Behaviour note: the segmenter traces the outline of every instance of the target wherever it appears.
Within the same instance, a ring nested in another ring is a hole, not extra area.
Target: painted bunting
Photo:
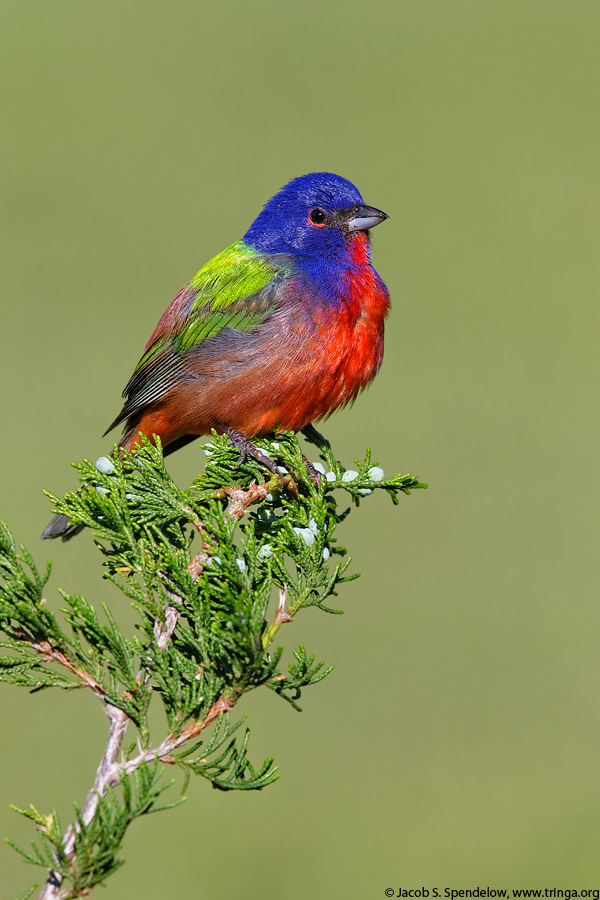
[[[389,217],[380,210],[366,205],[355,185],[340,176],[322,172],[296,177],[270,199],[243,237],[208,262],[177,295],[160,320],[123,394],[126,403],[105,434],[121,423],[126,424],[120,445],[131,451],[142,433],[151,438],[156,433],[168,453],[212,429],[228,434],[242,456],[252,454],[271,469],[274,465],[249,440],[279,430],[299,431],[353,399],[374,377],[382,362],[385,318],[390,304],[387,288],[371,264],[369,230]],[[65,515],[56,515],[43,532],[42,538],[70,537],[79,530]]]

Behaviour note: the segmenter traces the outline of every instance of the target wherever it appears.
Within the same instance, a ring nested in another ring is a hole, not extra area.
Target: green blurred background
[[[126,867],[108,883],[110,900],[188,896],[228,898],[382,897],[386,887],[599,887],[600,789],[597,410],[599,74],[600,7],[597,2],[501,0],[249,2],[5,2],[0,29],[2,84],[2,236],[0,358],[3,436],[0,451],[0,512],[42,565],[50,553],[56,566],[49,597],[60,584],[97,602],[120,599],[102,581],[89,534],[68,545],[41,545],[37,538],[50,513],[41,489],[67,490],[76,482],[69,461],[106,452],[112,444],[99,436],[119,408],[120,393],[157,319],[180,286],[210,257],[242,234],[267,198],[292,176],[325,168],[346,176],[392,218],[374,234],[374,259],[394,298],[383,369],[371,390],[323,428],[348,467],[369,443],[385,472],[412,471],[431,484],[393,508],[383,496],[367,501],[341,531],[363,576],[340,595],[344,618],[307,611],[284,637],[336,665],[333,676],[306,696],[302,716],[265,691],[248,697],[254,760],[273,754],[285,777],[262,793],[225,795],[191,783],[184,808],[136,823],[125,841]],[[1,687],[0,831],[26,844],[30,827],[8,811],[8,802],[58,808],[64,819],[92,782],[107,723],[90,695],[30,694]],[[10,900],[39,874],[0,846],[1,899]],[[187,484],[201,463],[193,446],[172,459],[171,472]]]

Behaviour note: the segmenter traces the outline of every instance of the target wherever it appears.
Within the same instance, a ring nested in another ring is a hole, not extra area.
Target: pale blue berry
[[[377,466],[373,466],[375,467],[370,468],[367,474],[369,478],[373,481],[379,482],[383,480],[385,476],[384,470]]]
[[[319,462],[315,462],[311,464],[316,471],[323,475],[325,474],[325,469],[323,465]]]
[[[294,527],[294,532],[304,541],[307,546],[312,546],[315,541],[315,536],[312,531],[308,528],[304,528]]]
[[[245,560],[241,558],[237,558],[236,561],[237,565],[241,572],[247,571],[246,570],[246,564]]]
[[[315,519],[311,518],[310,522],[309,520],[308,528],[315,537],[318,533],[318,527]]]
[[[335,482],[337,479],[335,472],[331,471],[330,471],[325,474],[326,481],[332,483],[330,482]]]
[[[268,544],[264,544],[259,550],[257,556],[260,558],[268,558],[272,557],[272,547]]]
[[[323,551],[323,558],[326,562],[328,560],[330,556],[330,552],[328,548],[324,546]]]
[[[95,467],[101,474],[109,475],[113,473],[115,468],[113,461],[109,457],[102,456],[96,460]]]
[[[359,493],[363,496],[366,496],[372,494],[372,489],[360,489]]]
[[[353,470],[348,470],[343,473],[342,480],[344,482],[350,482],[356,480],[358,477],[359,473]]]
[[[102,486],[98,485],[96,488],[97,493],[104,495],[108,495],[110,494],[110,490]]]

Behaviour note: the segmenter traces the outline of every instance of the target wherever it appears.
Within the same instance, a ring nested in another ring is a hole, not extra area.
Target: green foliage
[[[165,770],[156,762],[150,766],[142,763],[131,777],[121,772],[119,791],[109,787],[104,797],[100,798],[96,812],[90,823],[86,823],[79,809],[75,808],[74,851],[77,864],[73,867],[70,857],[65,851],[63,832],[56,811],[45,817],[32,804],[27,811],[13,806],[13,810],[30,819],[39,827],[40,840],[31,842],[31,850],[25,850],[9,840],[9,845],[19,853],[26,862],[51,870],[63,880],[61,886],[67,898],[84,896],[95,886],[102,883],[125,862],[116,856],[128,827],[135,819],[149,813],[174,807],[182,801],[183,797],[170,804],[156,804],[159,795],[173,784],[173,780],[161,785],[156,784]]]
[[[179,756],[179,763],[190,772],[209,778],[215,788],[223,790],[255,790],[260,789],[278,779],[279,775],[277,768],[273,766],[273,759],[266,759],[260,770],[256,772],[247,758],[246,754],[250,731],[246,731],[239,750],[234,739],[228,741],[233,732],[239,728],[243,720],[232,723],[229,716],[222,716],[204,749],[202,741],[195,744]],[[220,754],[216,752],[225,747]]]
[[[0,656],[0,680],[32,689],[88,687],[101,700],[112,727],[95,786],[64,835],[56,816],[21,810],[39,828],[40,840],[28,851],[15,847],[28,862],[51,869],[52,892],[44,896],[62,898],[82,896],[122,865],[117,855],[127,827],[139,816],[179,803],[156,805],[157,798],[173,782],[158,784],[167,764],[200,776],[220,790],[257,790],[280,776],[271,758],[255,768],[248,758],[248,729],[241,739],[230,712],[245,692],[264,685],[299,710],[302,692],[332,672],[300,645],[287,669],[281,667],[283,648],[271,646],[281,627],[307,606],[338,614],[330,604],[340,584],[358,576],[346,574],[350,561],[335,532],[350,510],[339,511],[333,492],[345,491],[356,506],[376,489],[392,498],[423,486],[410,474],[387,479],[368,454],[355,471],[346,471],[323,438],[312,427],[305,432],[329,470],[318,487],[310,477],[296,436],[288,432],[277,435],[276,441],[259,440],[256,445],[282,468],[278,478],[250,457],[238,466],[238,451],[216,432],[205,448],[207,468],[186,491],[177,487],[166,470],[161,450],[146,440],[135,455],[115,450],[114,460],[97,466],[86,460],[77,465],[81,486],[61,499],[49,494],[58,511],[93,530],[106,577],[127,597],[138,614],[136,634],[124,634],[112,609],[96,610],[85,598],[60,591],[64,604],[57,615],[48,609],[43,594],[50,572],[40,575],[28,551],[17,547],[8,528],[0,526],[0,628],[5,655]],[[169,733],[158,741],[150,732],[148,717],[152,702],[163,706]],[[136,742],[123,757],[121,746],[127,726],[136,727]]]

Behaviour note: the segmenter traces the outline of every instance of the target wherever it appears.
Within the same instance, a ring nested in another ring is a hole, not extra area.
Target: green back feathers
[[[201,268],[188,285],[188,296],[195,295],[185,315],[172,331],[159,335],[143,356],[136,367],[136,371],[140,370],[148,361],[164,350],[165,346],[172,344],[174,350],[181,353],[198,347],[227,327],[244,332],[250,332],[264,319],[273,306],[272,290],[268,290],[276,278],[286,270],[281,266],[275,266],[267,261],[256,251],[239,241],[222,251]]]
[[[260,254],[239,240],[218,254],[199,270],[190,283],[189,289],[198,293],[192,309],[199,309],[208,302],[215,311],[224,309],[259,292],[271,282],[281,269],[277,268]]]
[[[196,293],[189,318],[180,332],[176,335],[174,343],[180,351],[192,349],[227,327],[244,332],[251,332],[265,317],[272,308],[270,291],[265,291],[282,270],[270,263],[256,251],[239,241],[222,251],[199,270],[190,283],[189,289]]]

